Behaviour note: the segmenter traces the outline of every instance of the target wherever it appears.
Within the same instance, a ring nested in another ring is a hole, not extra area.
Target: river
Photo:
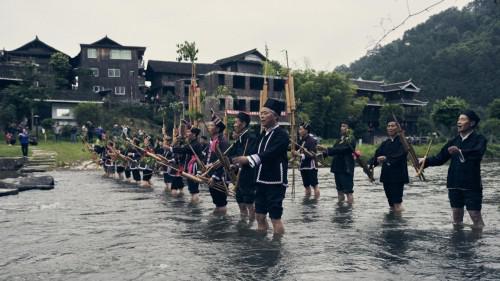
[[[189,204],[189,194],[176,199],[164,193],[160,178],[154,178],[155,189],[147,190],[101,177],[101,171],[55,171],[50,173],[56,180],[56,189],[49,191],[31,191],[0,198],[0,280],[420,280],[500,280],[500,194],[497,190],[500,185],[499,162],[485,162],[482,167],[484,188],[483,213],[486,227],[482,232],[472,231],[468,226],[461,230],[453,230],[445,185],[447,167],[436,167],[426,170],[427,182],[423,183],[414,178],[405,190],[403,215],[396,216],[389,212],[382,186],[368,182],[360,169],[356,168],[355,183],[355,201],[353,207],[337,205],[333,178],[327,169],[320,169],[319,178],[322,193],[319,200],[304,198],[299,172],[296,181],[296,195],[293,199],[289,189],[284,204],[285,237],[274,239],[270,232],[265,237],[255,232],[255,226],[239,222],[239,212],[234,199],[230,199],[227,217],[212,216],[212,205],[206,187],[202,187],[202,202],[196,206]],[[466,224],[471,220],[466,216]]]

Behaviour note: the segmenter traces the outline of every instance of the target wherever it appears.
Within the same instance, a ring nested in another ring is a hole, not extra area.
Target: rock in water
[[[22,191],[36,189],[45,190],[49,190],[54,188],[54,180],[52,176],[42,175],[44,176],[33,176],[14,178],[0,180],[0,188],[8,188],[17,189],[18,191]]]

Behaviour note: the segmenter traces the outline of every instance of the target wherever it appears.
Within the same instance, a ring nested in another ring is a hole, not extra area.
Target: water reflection
[[[191,205],[188,192],[185,197],[174,197],[163,191],[162,178],[157,179],[154,190],[147,190],[99,177],[102,171],[81,173],[57,171],[52,174],[57,181],[56,189],[49,191],[30,191],[16,196],[0,198],[0,236],[3,262],[0,262],[0,280],[120,280],[129,279],[152,280],[436,280],[500,280],[500,227],[500,215],[495,187],[500,185],[500,179],[497,164],[484,167],[486,171],[483,207],[487,226],[483,233],[473,232],[467,227],[460,231],[451,230],[446,189],[430,179],[426,184],[410,185],[405,197],[405,212],[400,216],[388,212],[383,192],[378,188],[370,188],[362,171],[356,171],[355,184],[368,187],[357,189],[356,201],[353,207],[346,204],[336,205],[337,194],[327,169],[320,170],[321,199],[297,197],[296,201],[288,198],[284,201],[286,235],[280,239],[273,238],[271,229],[265,234],[256,232],[256,223],[248,224],[240,221],[239,210],[234,198],[230,198],[227,216],[212,216],[213,205],[207,190],[202,188],[200,205]],[[442,177],[447,167],[438,167],[427,172],[429,179]]]
[[[259,234],[244,241],[246,250],[236,253],[232,260],[237,269],[237,278],[233,279],[246,280],[282,280],[286,275],[289,269],[285,266],[278,266],[283,256],[282,253],[282,242],[280,238],[276,238],[270,239]]]
[[[302,222],[305,223],[310,223],[315,221],[315,220],[318,216],[318,203],[319,199],[314,197],[315,196],[304,196],[302,200],[302,213],[301,211],[302,217]]]
[[[342,203],[336,203],[335,213],[333,217],[332,221],[340,227],[344,229],[352,227],[353,223],[354,223],[353,216],[353,206],[344,202],[340,202]]]
[[[382,225],[382,229],[380,237],[380,248],[379,256],[388,262],[383,265],[389,267],[395,264],[405,264],[409,262],[408,258],[405,255],[412,241],[412,236],[407,233],[413,230],[405,228],[407,227],[406,222],[401,213],[390,212],[384,215]]]

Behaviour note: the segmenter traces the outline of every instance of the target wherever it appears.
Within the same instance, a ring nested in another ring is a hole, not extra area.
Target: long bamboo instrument
[[[234,191],[236,192],[239,186],[240,177],[242,169],[242,167],[239,167],[238,172],[236,176],[236,183],[234,187]],[[247,138],[244,149],[242,156],[245,156],[246,154],[249,139]]]
[[[408,153],[410,156],[410,161],[416,172],[420,180],[425,181],[426,181],[423,171],[419,173],[418,175],[420,166],[419,165],[417,156],[413,147],[407,140],[401,126],[394,113],[392,113],[393,118],[396,122],[398,129],[398,134],[403,145],[405,149]]]
[[[418,170],[417,175],[419,177],[424,169],[426,160],[430,151],[432,144],[433,140],[431,137],[431,139],[426,150],[426,152],[423,158],[423,160]]]

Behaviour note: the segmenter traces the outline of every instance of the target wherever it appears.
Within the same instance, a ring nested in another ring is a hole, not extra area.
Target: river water
[[[49,191],[27,191],[18,195],[0,198],[0,280],[500,280],[500,194],[497,190],[500,185],[499,162],[483,163],[484,201],[483,210],[486,227],[482,232],[472,231],[468,226],[461,230],[454,230],[451,224],[450,210],[445,187],[447,167],[437,167],[426,170],[427,183],[415,180],[406,187],[404,201],[405,212],[400,217],[389,213],[382,186],[370,184],[360,170],[356,168],[355,185],[355,202],[352,207],[337,205],[333,178],[327,169],[320,169],[319,176],[322,192],[320,200],[304,199],[299,175],[297,175],[295,199],[287,192],[284,215],[286,234],[280,239],[273,238],[271,234],[263,236],[255,232],[255,224],[250,226],[240,222],[236,203],[231,199],[226,218],[210,214],[213,207],[206,188],[202,188],[202,203],[197,206],[189,205],[189,195],[176,199],[164,193],[160,178],[155,178],[153,191],[138,188],[101,177],[101,171],[82,172],[68,171],[50,172],[56,180],[56,189]]]

